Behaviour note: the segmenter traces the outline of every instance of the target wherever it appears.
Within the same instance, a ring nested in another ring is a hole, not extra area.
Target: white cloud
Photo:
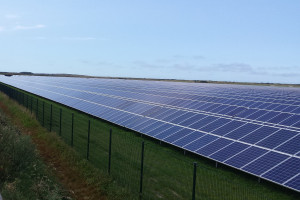
[[[39,25],[28,26],[18,25],[14,27],[14,30],[23,30],[38,29],[45,28],[46,26],[42,24],[37,24]]]
[[[15,19],[19,18],[19,16],[14,14],[6,14],[4,17],[7,19]]]
[[[61,39],[68,40],[72,40],[83,41],[94,40],[97,38],[91,37],[64,37]]]

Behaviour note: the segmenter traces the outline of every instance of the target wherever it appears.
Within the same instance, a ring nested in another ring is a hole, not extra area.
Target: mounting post
[[[44,124],[45,118],[45,113],[44,115],[45,106],[45,102],[43,100],[43,104],[42,111],[43,111],[42,122],[43,128],[45,124],[45,122]]]
[[[144,161],[144,140],[142,143],[141,158],[141,164],[140,179],[140,189],[139,193],[141,199],[142,196],[143,182],[143,175]]]
[[[194,168],[193,175],[193,183],[192,196],[192,200],[195,200],[195,193],[196,189],[195,191],[196,183],[196,178],[197,166],[197,162],[194,162],[193,164]]]
[[[50,124],[49,130],[51,133],[52,129],[52,117],[53,107],[51,103],[50,108],[50,122],[49,126]]]
[[[87,144],[87,160],[89,160],[89,155],[90,141],[90,119],[88,122],[88,131]]]
[[[111,152],[112,138],[112,129],[110,129],[109,140],[109,156],[108,169],[108,173],[110,176],[111,164]]]
[[[73,147],[73,136],[74,132],[73,134],[74,130],[74,113],[72,113],[72,117],[71,130],[71,147]]]
[[[62,127],[62,108],[60,108],[60,121],[59,130],[59,134],[61,137]]]

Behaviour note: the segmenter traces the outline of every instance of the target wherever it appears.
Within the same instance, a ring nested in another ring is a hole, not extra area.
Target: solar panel
[[[110,79],[97,79],[54,77],[38,77],[16,76],[10,77],[0,76],[0,82],[10,85],[49,99],[119,125],[141,133],[189,151],[233,167],[297,191],[300,191],[300,93],[300,89],[292,88],[231,85],[190,83],[177,82],[147,81]]]

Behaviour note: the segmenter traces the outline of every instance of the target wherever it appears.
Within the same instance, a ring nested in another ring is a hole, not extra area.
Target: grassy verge
[[[32,142],[29,136],[21,134],[20,131],[13,126],[4,115],[4,114],[0,109],[0,184],[0,188],[3,198],[7,200],[11,199],[16,200],[47,199],[70,199],[69,194],[62,189],[62,187],[52,175],[48,168],[44,164],[39,157],[35,149],[35,145]]]
[[[75,163],[79,163],[79,168],[84,171],[85,176],[89,182],[105,189],[106,193],[110,194],[110,191],[116,191],[108,188],[122,186],[122,195],[113,193],[115,194],[109,196],[121,197],[124,199],[131,199],[138,198],[140,179],[141,147],[141,142],[145,140],[145,155],[144,166],[143,195],[144,199],[190,199],[192,195],[193,162],[198,162],[197,173],[196,197],[202,199],[299,199],[299,195],[291,191],[267,182],[258,183],[256,178],[233,169],[225,167],[215,168],[213,162],[194,155],[190,155],[184,156],[181,151],[169,145],[160,145],[157,141],[146,138],[141,138],[139,134],[133,132],[94,118],[85,114],[53,102],[28,94],[17,93],[13,96],[30,111],[36,116],[38,121],[47,129],[57,133],[68,144],[73,144],[73,149],[79,153],[78,158],[74,159]],[[113,128],[112,141],[111,174],[112,182],[103,180],[107,179],[108,163],[109,128]],[[94,173],[89,174],[90,170],[85,167],[91,164],[98,168],[98,173],[103,175],[103,178],[97,179],[93,176]],[[89,153],[89,161],[81,160],[87,156],[87,145],[88,121],[91,121]],[[74,114],[73,127],[73,141],[71,136],[72,130],[72,113]],[[49,136],[57,138],[55,134],[49,134],[44,136],[46,140]],[[60,150],[62,144],[58,145],[56,144],[52,146]],[[61,154],[66,157],[70,157],[68,153]],[[125,193],[128,191],[131,195]]]

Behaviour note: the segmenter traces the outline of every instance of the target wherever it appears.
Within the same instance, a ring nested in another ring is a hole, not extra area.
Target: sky
[[[300,0],[285,1],[281,0],[151,0],[55,0],[48,1],[34,0],[0,0],[0,71],[19,72],[27,71],[37,73],[63,73],[101,76],[170,79],[201,80],[271,83],[300,83]]]

